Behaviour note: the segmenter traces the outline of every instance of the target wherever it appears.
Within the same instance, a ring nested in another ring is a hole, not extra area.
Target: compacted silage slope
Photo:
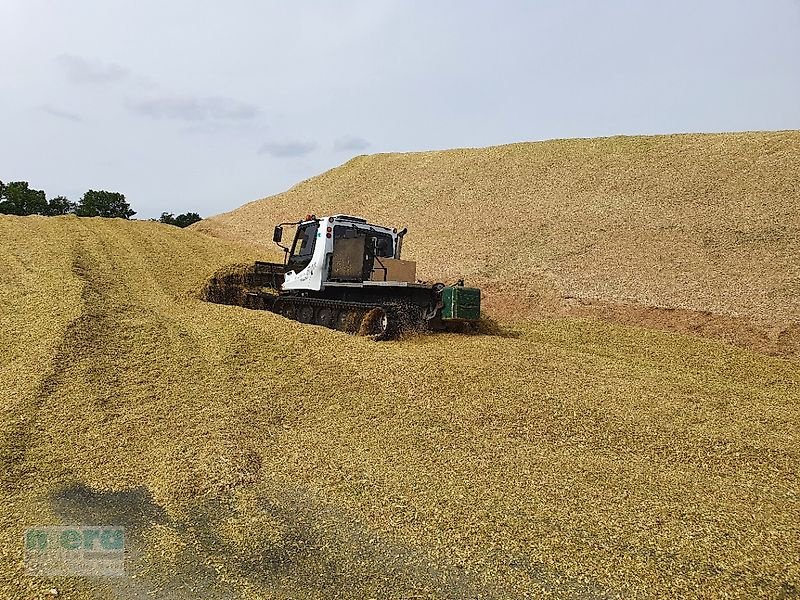
[[[800,131],[565,140],[432,152],[362,156],[282,193],[195,224],[196,229],[221,237],[246,240],[272,247],[271,226],[279,221],[294,220],[306,214],[356,213],[382,223],[410,226],[405,248],[425,278],[453,280],[463,276],[487,290],[487,306],[497,314],[582,314],[681,331],[693,331],[782,355],[800,350]]]
[[[2,369],[0,373],[0,597],[45,597],[53,587],[65,598],[456,598],[728,596],[746,598],[796,595],[800,589],[799,366],[793,362],[694,338],[579,320],[517,323],[502,336],[422,336],[383,344],[285,320],[273,314],[199,302],[192,293],[222,264],[251,260],[251,250],[164,225],[95,219],[0,217]],[[58,523],[121,524],[127,527],[127,576],[120,579],[40,579],[26,576],[21,561],[21,535],[26,526]]]

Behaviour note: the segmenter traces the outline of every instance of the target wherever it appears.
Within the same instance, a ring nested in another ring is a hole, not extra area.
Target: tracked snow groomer
[[[322,217],[310,215],[298,222],[278,224],[274,230],[273,240],[285,253],[284,264],[259,262],[246,272],[231,275],[241,287],[238,294],[223,293],[231,281],[224,276],[216,278],[217,286],[207,286],[204,296],[208,300],[273,311],[291,319],[383,339],[389,339],[408,329],[457,330],[477,325],[480,317],[480,289],[464,286],[463,279],[454,285],[424,283],[416,279],[416,263],[401,259],[403,239],[407,231],[371,224],[362,218],[345,215]],[[297,228],[291,246],[282,245],[285,227]]]

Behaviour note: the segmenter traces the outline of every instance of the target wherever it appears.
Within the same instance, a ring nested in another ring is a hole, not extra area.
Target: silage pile
[[[198,295],[204,301],[237,306],[247,306],[247,292],[257,287],[254,280],[255,276],[253,263],[235,264],[226,265],[214,272],[203,284]]]
[[[800,350],[800,183],[800,131],[711,135],[681,135],[552,141],[449,151],[362,156],[280,194],[195,224],[196,229],[219,237],[244,240],[270,247],[273,223],[296,219],[305,214],[354,213],[382,223],[410,227],[405,246],[409,258],[416,260],[422,277],[453,281],[460,277],[487,290],[487,307],[498,316],[572,313],[597,315],[612,320],[701,333],[779,354]],[[689,323],[666,310],[653,319],[639,319],[641,309],[675,309],[699,313]],[[705,313],[724,317],[711,323],[702,318]]]
[[[0,217],[0,342],[4,351],[0,374],[0,597],[41,597],[54,587],[66,598],[437,598],[791,596],[800,590],[800,524],[798,364],[694,338],[573,320],[516,325],[501,336],[428,335],[384,344],[286,320],[274,314],[203,302],[194,293],[222,265],[252,261],[250,249],[163,225],[97,219]],[[24,576],[19,543],[25,526],[57,523],[124,524],[129,536],[128,576],[121,579],[41,579]]]

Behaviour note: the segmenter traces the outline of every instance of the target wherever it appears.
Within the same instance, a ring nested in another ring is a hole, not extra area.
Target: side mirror
[[[275,227],[273,235],[273,241],[276,243],[280,243],[282,239],[282,236],[283,228],[279,225]]]

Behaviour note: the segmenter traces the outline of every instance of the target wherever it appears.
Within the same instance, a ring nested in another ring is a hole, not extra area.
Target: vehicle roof
[[[352,215],[342,214],[335,214],[333,215],[320,217],[316,217],[317,220],[321,222],[332,218],[338,221],[348,221],[356,225],[366,226],[384,229],[388,231],[393,231],[393,227],[389,226],[370,223],[365,218]],[[311,221],[303,221],[303,223],[309,222]]]

